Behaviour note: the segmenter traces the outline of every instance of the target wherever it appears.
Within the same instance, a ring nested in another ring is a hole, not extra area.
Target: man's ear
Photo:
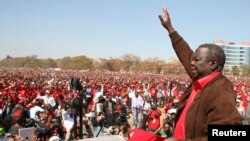
[[[217,69],[219,65],[217,60],[214,60],[210,61],[210,66],[211,70],[216,70]]]

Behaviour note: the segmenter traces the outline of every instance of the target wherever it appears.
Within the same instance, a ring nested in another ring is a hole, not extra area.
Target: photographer
[[[116,124],[118,124],[126,126],[128,128],[130,128],[130,126],[128,122],[129,114],[128,116],[127,110],[125,106],[126,105],[122,105],[118,116],[116,119]]]
[[[71,132],[74,126],[73,110],[74,109],[70,107],[65,111],[63,111],[63,117],[62,115],[63,120],[62,122],[64,127],[66,128],[66,132],[65,141],[66,141],[70,140],[71,134]]]
[[[96,102],[95,107],[95,111],[96,113],[103,112],[104,112],[104,102],[106,101],[104,97],[103,96],[99,96],[98,98],[98,102]]]
[[[103,95],[103,87],[102,85],[98,85],[97,88],[98,91],[96,93],[93,100],[94,102],[94,106],[92,110],[93,111],[97,112],[95,113],[103,112],[104,110],[104,102],[106,101]]]
[[[49,138],[51,135],[50,136],[51,132],[51,131],[50,127],[46,126],[45,122],[44,120],[40,121],[35,121],[37,120],[30,119],[30,120],[27,126],[25,127],[35,127],[36,129],[35,133],[37,140],[42,141],[46,141],[48,137]]]
[[[83,116],[83,122],[82,120],[83,128],[83,138],[90,138],[92,133],[91,124],[91,120],[90,122],[89,118],[84,115]]]
[[[105,116],[104,112],[99,112],[96,116],[92,117],[90,117],[90,119],[92,123],[93,137],[105,136],[107,134],[105,130],[106,130],[104,126]]]
[[[31,107],[29,111],[30,113],[30,118],[37,120],[38,118],[36,114],[38,112],[44,112],[44,109],[42,107],[43,103],[41,99],[36,99],[33,107],[32,108]]]
[[[114,107],[113,116],[116,122],[118,122],[116,121],[120,119],[119,118],[122,112],[122,107],[124,107],[124,104],[123,106],[118,98],[115,99],[116,101],[114,105]]]
[[[171,109],[167,111],[169,112],[167,114],[164,122],[167,123],[174,129],[175,125],[174,123],[175,123],[176,110],[175,109]]]

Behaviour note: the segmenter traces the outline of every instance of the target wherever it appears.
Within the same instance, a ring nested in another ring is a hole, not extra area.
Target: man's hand
[[[161,23],[163,26],[164,27],[168,30],[169,34],[170,33],[174,32],[174,28],[173,28],[171,23],[169,14],[166,7],[164,7],[163,10],[163,15],[159,15],[159,20],[160,18]]]

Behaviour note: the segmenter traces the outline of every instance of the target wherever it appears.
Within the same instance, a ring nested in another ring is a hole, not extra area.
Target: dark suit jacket
[[[219,75],[207,84],[196,96],[193,102],[190,106],[187,112],[185,124],[185,134],[187,140],[207,140],[207,136],[208,132],[207,127],[210,124],[218,124],[222,125],[226,124],[231,125],[241,124],[242,118],[238,112],[236,108],[236,95],[233,89],[232,83],[223,75]],[[191,70],[190,63],[193,52],[189,46],[181,36],[176,32],[170,34],[173,47],[179,59],[183,65],[189,76],[191,77]],[[191,93],[193,86],[192,82],[184,93],[180,100],[177,110],[176,121],[178,120],[189,96]]]

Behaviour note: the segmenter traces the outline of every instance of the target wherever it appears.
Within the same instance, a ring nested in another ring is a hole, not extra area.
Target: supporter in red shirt
[[[244,90],[242,90],[241,95],[242,100],[243,102],[242,106],[244,107],[244,110],[245,112],[248,104],[248,99],[247,101],[248,95],[248,93]]]
[[[161,111],[158,109],[157,109],[155,105],[152,105],[151,109],[148,114],[148,131],[154,132],[154,131],[160,127],[160,121]]]

